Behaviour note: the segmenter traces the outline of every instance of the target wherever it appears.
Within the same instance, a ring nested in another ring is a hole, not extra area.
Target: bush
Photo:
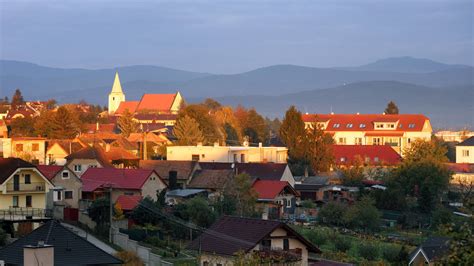
[[[335,245],[336,250],[343,252],[345,252],[351,248],[352,244],[350,239],[341,236],[336,238],[334,243]]]
[[[306,237],[309,241],[318,246],[320,246],[326,243],[329,238],[329,236],[327,232],[320,230],[308,230],[306,234]]]
[[[136,253],[128,251],[120,251],[115,254],[115,256],[124,262],[123,266],[143,266],[145,265]]]
[[[369,243],[361,243],[358,248],[358,252],[359,256],[371,261],[377,259],[379,252],[377,247]]]
[[[398,262],[399,260],[399,256],[401,249],[401,247],[399,246],[392,245],[388,245],[382,248],[382,255],[385,260],[389,262]]]

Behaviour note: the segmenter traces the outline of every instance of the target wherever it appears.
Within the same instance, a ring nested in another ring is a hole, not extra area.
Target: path
[[[104,251],[112,255],[116,253],[117,251],[111,247],[109,245],[98,239],[96,237],[80,228],[66,223],[61,223],[63,226],[69,229],[77,234],[82,237],[86,239],[91,243],[98,247]]]

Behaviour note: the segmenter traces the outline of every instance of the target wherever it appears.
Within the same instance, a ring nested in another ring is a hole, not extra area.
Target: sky
[[[0,59],[26,61],[48,66],[66,68],[105,68],[129,65],[155,65],[200,72],[219,73],[236,73],[276,64],[290,64],[319,67],[348,66],[362,65],[383,58],[399,56],[410,56],[430,59],[446,63],[467,64],[474,65],[473,0],[304,0],[204,1],[200,0],[140,1],[85,0],[79,1],[16,0],[10,1],[0,0]]]

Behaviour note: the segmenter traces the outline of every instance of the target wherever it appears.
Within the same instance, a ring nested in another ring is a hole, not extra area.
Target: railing
[[[385,142],[385,145],[388,145],[394,147],[398,147],[399,145],[399,143],[397,142]]]
[[[19,184],[9,183],[7,185],[7,192],[17,192],[15,191],[22,192],[44,192],[45,190],[45,182],[33,182],[31,183],[26,184],[24,183]]]
[[[27,207],[9,207],[9,209],[5,210],[0,210],[0,220],[5,220],[12,221],[19,220],[42,219],[51,218],[52,216],[52,210],[48,209],[33,208]]]

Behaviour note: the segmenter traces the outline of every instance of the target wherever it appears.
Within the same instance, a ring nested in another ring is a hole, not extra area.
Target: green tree
[[[357,155],[354,159],[352,165],[351,165],[346,168],[341,169],[342,175],[343,175],[343,179],[342,181],[344,185],[351,186],[360,186],[364,184],[362,182],[365,176],[364,169],[362,162],[362,158],[361,157]]]
[[[264,118],[259,114],[257,113],[255,109],[254,110],[253,108],[248,111],[246,123],[243,127],[243,135],[248,136],[249,138],[249,142],[254,143],[264,142],[268,139],[269,135],[269,133],[267,130]]]
[[[203,133],[199,127],[199,125],[196,120],[192,118],[186,115],[177,119],[173,132],[177,139],[177,145],[196,145],[201,142],[201,144],[204,140]]]
[[[209,205],[207,200],[201,197],[195,197],[185,202],[187,215],[190,221],[199,226],[207,228],[214,222],[216,217],[215,214]]]
[[[35,134],[41,136],[45,137],[49,137],[51,134],[52,130],[53,130],[51,125],[52,119],[54,116],[55,118],[55,113],[49,110],[42,110],[39,116],[35,118],[34,126]]]
[[[20,117],[12,119],[11,124],[10,122],[11,134],[12,136],[21,137],[30,137],[34,136],[34,122],[33,118],[32,118],[28,116],[24,117]]]
[[[297,110],[295,106],[291,106],[286,112],[283,120],[280,127],[279,131],[279,135],[282,141],[288,149],[288,155],[291,160],[305,160],[305,150],[306,134],[305,125],[302,119],[302,114]]]
[[[238,145],[239,143],[239,138],[237,130],[230,124],[229,123],[225,123],[224,125],[224,129],[226,137],[226,143],[230,145]]]
[[[131,218],[136,222],[141,225],[150,224],[157,224],[159,220],[159,216],[154,213],[154,212],[158,212],[161,210],[153,199],[149,197],[144,197],[139,203],[133,210],[131,214]]]
[[[344,215],[344,222],[349,226],[366,230],[373,231],[377,230],[380,224],[380,220],[381,214],[375,206],[375,202],[372,198],[368,196],[363,196],[361,200],[350,206],[348,210]]]
[[[206,106],[198,104],[189,105],[184,108],[180,110],[177,120],[179,120],[184,117],[188,116],[193,119],[197,122],[204,138],[204,143],[205,145],[209,144],[213,144],[215,142],[219,142],[223,140],[224,136],[223,132],[221,132],[214,119],[210,114],[210,110]]]
[[[328,134],[323,131],[321,127],[316,124],[314,124],[308,128],[306,133],[307,143],[305,149],[307,153],[306,157],[310,164],[312,169],[316,173],[324,172],[329,170],[334,161],[334,156],[332,148],[334,141],[332,137]]]
[[[248,217],[252,217],[256,215],[256,203],[258,196],[256,192],[252,187],[251,179],[249,175],[245,173],[236,175],[227,189],[230,195],[235,198],[236,202],[236,213],[240,216]]]
[[[117,125],[120,130],[122,135],[126,137],[130,136],[131,133],[137,133],[139,129],[139,125],[133,119],[133,115],[127,108],[122,115],[118,118]]]
[[[202,104],[207,108],[212,111],[216,111],[222,107],[222,105],[217,101],[211,98],[207,98]]]
[[[98,199],[94,200],[88,210],[88,214],[89,216],[97,225],[95,229],[96,232],[104,237],[108,235],[108,231],[110,226],[110,202],[108,198],[103,197]]]
[[[474,237],[473,233],[474,223],[474,217],[470,217],[468,221],[459,226],[452,224],[449,225],[444,228],[444,234],[447,234],[451,239],[449,243],[449,252],[442,259],[442,265],[474,265]]]
[[[384,114],[399,114],[399,110],[397,105],[392,101],[390,101],[387,105],[387,106],[384,112],[386,113]]]
[[[18,107],[25,104],[25,102],[21,92],[20,89],[17,88],[14,93],[13,98],[12,96],[11,107],[14,110],[18,109]]]
[[[66,107],[62,106],[58,108],[58,109],[52,118],[50,122],[50,126],[51,130],[50,135],[51,138],[60,139],[70,139],[76,137],[80,130],[80,122],[78,118],[74,113],[70,112]]]
[[[443,146],[440,142],[434,140],[432,141],[426,141],[419,139],[412,142],[408,148],[404,150],[404,163],[418,162],[423,161],[432,161],[438,163],[444,163],[449,161],[447,157],[447,148]]]
[[[339,226],[343,224],[343,220],[344,214],[347,210],[346,206],[340,203],[334,202],[330,202],[326,204],[320,209],[318,216],[318,220],[321,222],[326,224]]]

